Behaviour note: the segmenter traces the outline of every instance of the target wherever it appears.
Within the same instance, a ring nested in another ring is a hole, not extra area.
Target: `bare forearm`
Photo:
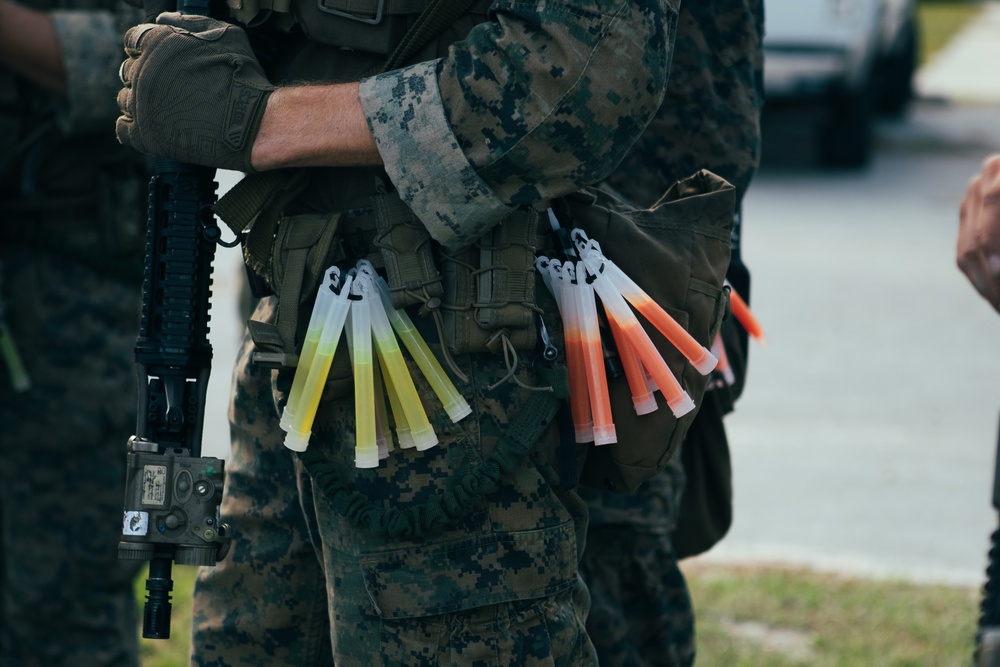
[[[261,170],[290,167],[377,165],[382,161],[364,116],[358,96],[358,83],[347,83],[333,85],[290,87],[280,88],[271,95],[252,149],[251,159],[254,168]]]
[[[51,20],[47,14],[35,11],[7,0],[0,0],[0,63],[24,75],[47,89],[60,94],[66,94],[66,76],[57,38]]]

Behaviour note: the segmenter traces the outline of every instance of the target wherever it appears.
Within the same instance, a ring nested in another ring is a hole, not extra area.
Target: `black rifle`
[[[170,632],[172,564],[213,566],[227,554],[231,539],[226,525],[219,520],[224,476],[224,460],[201,456],[204,409],[213,350],[207,338],[214,253],[222,235],[211,208],[216,200],[215,169],[157,158],[150,181],[142,314],[135,355],[139,385],[137,432],[129,440],[123,527],[118,558],[150,561],[142,631],[145,638],[168,639]],[[183,13],[208,15],[208,3],[180,0],[177,9]]]
[[[981,604],[981,612],[975,642],[974,662],[977,667],[1000,667],[1000,527],[992,533],[986,577]],[[1000,435],[998,435],[998,443],[995,464],[992,505],[1000,512]]]

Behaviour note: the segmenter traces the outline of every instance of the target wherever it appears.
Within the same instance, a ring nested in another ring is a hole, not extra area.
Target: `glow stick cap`
[[[633,403],[635,411],[637,415],[644,415],[656,411],[658,407],[654,394],[651,392],[639,397],[633,396]]]
[[[301,433],[290,428],[286,434],[284,442],[285,447],[293,451],[300,452],[305,452],[308,446],[311,433]]]
[[[400,448],[406,449],[415,448],[415,443],[408,427],[396,428],[396,433]]]
[[[709,350],[702,348],[703,352],[702,356],[691,363],[697,371],[703,375],[708,375],[711,371],[715,369],[718,364],[718,360]]]
[[[603,445],[612,444],[617,442],[616,430],[614,424],[609,424],[607,425],[595,425],[593,430],[594,434],[594,441],[595,445]]]
[[[379,458],[377,446],[372,446],[368,447],[360,447],[356,449],[356,459],[355,463],[357,468],[374,468],[378,466]]]
[[[584,425],[575,425],[575,439],[576,443],[585,443],[594,441],[593,425],[591,421]]]
[[[411,430],[410,434],[413,440],[415,446],[418,451],[424,451],[433,447],[438,444],[438,439],[432,427],[428,426],[418,431]]]
[[[387,458],[389,454],[388,443],[385,437],[377,437],[376,442],[378,455],[378,459],[382,460]]]
[[[461,397],[457,397],[454,401],[444,406],[444,407],[452,422],[456,423],[473,412],[468,403]]]
[[[694,402],[686,392],[683,392],[673,399],[668,400],[668,406],[676,418],[679,418],[696,408]]]
[[[290,430],[293,418],[293,415],[285,408],[283,409],[279,424],[280,428],[287,433]]]

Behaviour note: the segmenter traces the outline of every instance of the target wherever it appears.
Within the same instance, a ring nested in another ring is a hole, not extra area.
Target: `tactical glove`
[[[125,51],[128,56],[120,68],[120,77],[124,87],[117,96],[122,115],[117,119],[116,130],[119,141],[142,152],[183,162],[239,171],[251,171],[251,151],[269,96],[275,87],[270,84],[252,51],[245,32],[239,27],[204,17],[165,12],[157,18],[157,24],[141,24],[125,33]]]

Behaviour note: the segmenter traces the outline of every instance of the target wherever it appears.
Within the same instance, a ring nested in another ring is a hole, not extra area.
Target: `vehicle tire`
[[[878,101],[878,110],[886,115],[898,117],[904,113],[908,104],[913,96],[913,80],[916,69],[919,37],[916,21],[911,20],[904,27],[900,36],[900,47],[884,59],[881,65],[879,75],[880,81]]]
[[[831,106],[829,120],[823,125],[820,135],[820,159],[824,165],[836,167],[861,167],[867,165],[871,158],[873,144],[874,124],[875,94],[872,85],[866,85],[859,91],[844,94],[836,98]]]

